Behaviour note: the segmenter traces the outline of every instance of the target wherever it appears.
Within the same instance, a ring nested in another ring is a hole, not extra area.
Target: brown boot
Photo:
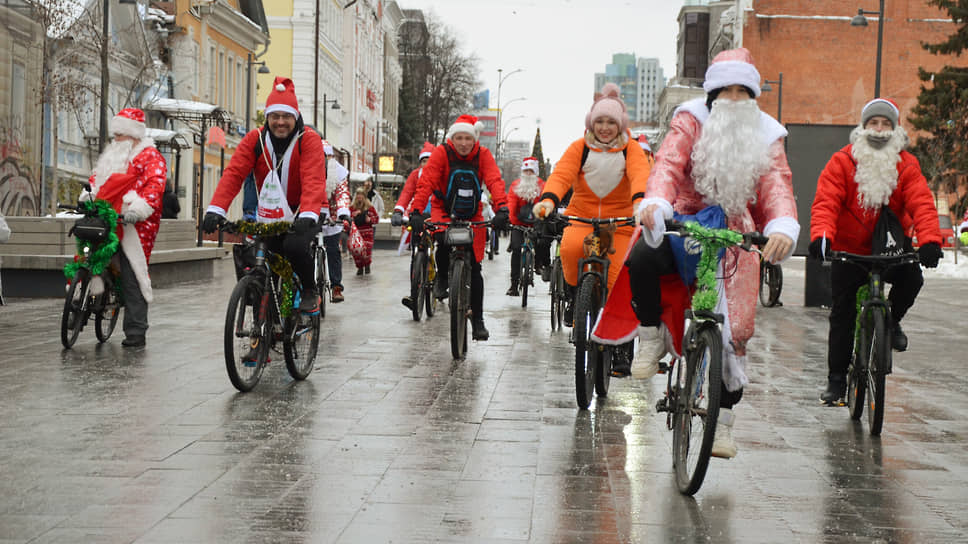
[[[344,301],[343,290],[343,286],[333,286],[332,289],[331,303],[338,303]]]

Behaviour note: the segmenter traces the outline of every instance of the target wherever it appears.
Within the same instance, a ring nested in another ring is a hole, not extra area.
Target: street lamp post
[[[257,72],[260,74],[267,74],[271,72],[266,65],[265,61],[254,61],[250,51],[247,56],[247,77],[246,100],[246,105],[245,128],[247,133],[250,127],[251,117],[252,69],[252,65],[261,65]]]
[[[874,98],[880,97],[881,66],[882,56],[883,32],[883,23],[885,10],[884,7],[884,0],[879,0],[879,11],[866,11],[859,7],[857,15],[852,18],[850,22],[851,26],[859,26],[863,27],[869,25],[865,15],[878,15],[878,29],[876,55]]]
[[[503,124],[501,120],[503,112],[508,106],[515,102],[522,101],[526,100],[526,97],[518,97],[509,101],[502,106],[499,101],[499,106],[498,117],[499,121],[496,132],[499,137],[501,136],[501,132],[503,128]],[[499,138],[498,144],[497,155],[496,159],[500,159],[503,145]]]
[[[340,109],[337,99],[328,100],[326,95],[324,92],[323,97],[323,126],[322,135],[323,139],[327,139],[327,104],[332,101],[332,109],[336,110]]]
[[[501,133],[501,126],[503,109],[501,103],[501,89],[504,81],[512,75],[523,71],[523,69],[517,69],[510,72],[502,77],[502,73],[503,69],[498,69],[499,84],[498,85],[497,100],[498,110],[496,124],[496,132],[499,137]],[[500,157],[500,151],[501,143],[499,140],[497,143],[497,150],[498,160]]]
[[[778,80],[765,80],[764,85],[760,88],[764,92],[768,92],[772,91],[771,84],[776,84],[778,87],[777,121],[782,123],[782,95],[783,75],[780,71]]]

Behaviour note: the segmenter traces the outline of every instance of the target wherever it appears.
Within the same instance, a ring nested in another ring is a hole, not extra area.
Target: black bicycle
[[[280,343],[288,372],[296,380],[305,380],[313,369],[317,353],[320,328],[321,313],[308,314],[298,311],[303,282],[294,272],[288,260],[268,248],[267,239],[288,233],[290,224],[274,223],[267,226],[250,222],[224,223],[222,230],[246,235],[245,244],[251,245],[255,261],[238,282],[230,295],[224,328],[224,353],[227,372],[232,383],[239,391],[248,392],[257,385],[273,351],[278,352]],[[314,239],[311,250],[318,258],[318,244]],[[311,279],[319,284],[320,277]]]
[[[594,394],[607,396],[610,381],[612,354],[621,346],[610,346],[597,343],[590,337],[608,294],[609,244],[602,244],[601,225],[613,225],[617,227],[634,225],[636,218],[628,217],[606,218],[589,218],[561,215],[562,219],[568,222],[578,222],[592,225],[593,231],[585,240],[585,257],[578,260],[578,282],[573,308],[573,327],[571,339],[575,346],[575,370],[576,398],[579,409],[587,409]]]
[[[410,307],[414,321],[420,321],[424,310],[428,318],[432,317],[436,311],[437,300],[433,295],[433,288],[437,274],[434,256],[434,242],[432,233],[434,229],[428,223],[428,227],[419,234],[419,238],[416,243],[412,243],[412,254],[410,270]]]
[[[554,236],[554,257],[551,264],[550,280],[549,284],[551,325],[552,331],[561,329],[563,325],[563,317],[565,305],[568,301],[568,294],[566,289],[560,252],[561,230],[556,228]],[[548,222],[560,222],[559,218],[556,216],[544,221]]]
[[[781,264],[774,264],[762,258],[762,254],[760,257],[760,271],[759,298],[762,305],[766,307],[782,306],[780,299],[783,283],[783,276]]]
[[[872,436],[879,436],[882,430],[885,402],[885,379],[892,371],[892,317],[883,286],[882,276],[888,269],[898,266],[920,262],[917,253],[908,252],[897,255],[861,255],[833,250],[829,259],[850,263],[869,271],[868,282],[858,289],[856,299],[859,310],[856,318],[854,347],[847,375],[847,402],[851,419],[858,420],[862,416],[866,397],[867,402],[869,431]]]
[[[508,226],[513,230],[521,231],[523,235],[519,268],[519,279],[518,284],[520,288],[521,301],[522,307],[527,307],[529,288],[534,286],[534,272],[535,268],[534,259],[534,253],[537,242],[537,230],[533,227],[528,227],[511,224]]]

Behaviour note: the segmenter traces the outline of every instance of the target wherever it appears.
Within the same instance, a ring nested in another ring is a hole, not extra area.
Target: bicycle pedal
[[[656,373],[659,374],[664,374],[671,370],[671,368],[669,364],[665,362],[660,361],[658,364],[658,369]]]
[[[670,411],[668,397],[664,397],[657,401],[655,407],[657,413],[668,412]]]

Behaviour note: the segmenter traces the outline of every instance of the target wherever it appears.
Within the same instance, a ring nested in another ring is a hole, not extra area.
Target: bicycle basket
[[[84,216],[76,221],[70,232],[79,239],[94,243],[100,242],[106,239],[109,233],[109,228],[107,222],[100,217],[92,216]]]
[[[465,245],[469,245],[473,243],[473,230],[469,227],[449,227],[445,232],[444,241],[445,245],[452,246]]]

